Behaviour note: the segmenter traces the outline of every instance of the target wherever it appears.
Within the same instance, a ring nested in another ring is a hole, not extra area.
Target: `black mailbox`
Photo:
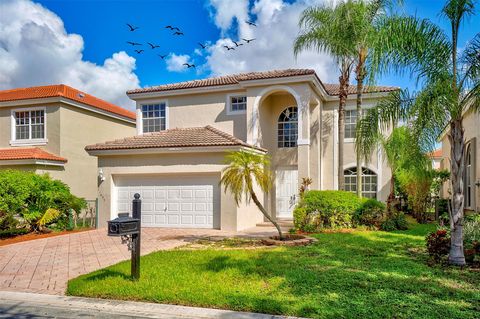
[[[119,217],[115,219],[107,222],[108,224],[108,236],[123,236],[135,234],[138,234],[140,230],[140,220],[136,218],[128,217]]]

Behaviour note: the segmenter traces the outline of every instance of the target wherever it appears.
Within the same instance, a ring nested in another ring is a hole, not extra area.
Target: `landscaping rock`
[[[273,245],[280,246],[305,246],[318,241],[316,238],[311,237],[302,235],[293,234],[289,234],[284,236],[285,238],[284,240],[280,240],[279,236],[273,236],[269,238],[265,239],[262,240],[263,244],[271,246]]]

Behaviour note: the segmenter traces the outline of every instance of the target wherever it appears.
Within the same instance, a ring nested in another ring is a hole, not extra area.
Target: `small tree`
[[[252,151],[240,150],[242,151],[231,152],[226,156],[225,161],[228,166],[223,169],[220,183],[224,186],[225,192],[230,191],[233,195],[235,201],[238,206],[244,197],[248,201],[253,200],[256,205],[263,214],[276,228],[279,234],[280,239],[284,238],[281,228],[271,216],[260,202],[254,191],[254,182],[258,185],[263,192],[267,193],[272,188],[272,177],[270,169],[270,160],[268,155]]]

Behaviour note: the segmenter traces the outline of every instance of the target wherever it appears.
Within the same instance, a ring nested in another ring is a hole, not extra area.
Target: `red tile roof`
[[[63,97],[78,102],[118,115],[131,119],[136,119],[135,113],[116,105],[105,101],[88,94],[66,85],[61,84],[59,85],[39,86],[35,87],[21,88],[0,91],[0,102],[33,99],[56,97]]]
[[[28,159],[45,160],[63,162],[67,162],[67,159],[54,155],[41,149],[37,147],[35,148],[18,148],[0,149],[0,160],[21,160]]]
[[[442,158],[443,153],[441,148],[439,149],[437,149],[429,154],[430,157],[433,158]]]
[[[152,133],[145,133],[145,134],[87,146],[86,151],[101,150],[139,149],[151,148],[191,147],[227,146],[242,146],[257,149],[264,151],[264,150],[251,145],[229,134],[210,126],[205,127],[181,128],[170,129],[163,131]]]
[[[151,87],[127,91],[127,94],[131,94],[166,91],[214,86],[238,84],[242,81],[256,80],[278,78],[311,75],[317,76],[313,69],[285,69],[283,70],[276,70],[260,72],[253,72],[236,74],[209,78],[205,79],[182,82]],[[363,91],[367,93],[380,92],[386,92],[398,90],[398,87],[377,86],[367,87]],[[332,96],[339,94],[339,84],[324,84],[319,80],[322,84],[328,94]],[[356,86],[352,85],[349,88],[349,94],[356,94]]]

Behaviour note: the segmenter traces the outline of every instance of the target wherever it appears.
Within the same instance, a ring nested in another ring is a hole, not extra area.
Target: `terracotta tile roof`
[[[34,99],[56,97],[63,97],[78,102],[115,114],[131,119],[135,119],[135,113],[116,105],[105,101],[83,92],[66,85],[61,84],[59,85],[39,86],[35,87],[22,88],[0,91],[0,102],[12,101],[30,99]]]
[[[443,153],[441,148],[439,149],[437,149],[429,154],[430,157],[433,158],[442,158]]]
[[[253,72],[236,74],[190,81],[168,84],[157,86],[127,91],[127,94],[145,93],[152,92],[168,91],[184,89],[237,84],[243,81],[278,78],[299,76],[308,75],[313,75],[318,78],[314,70],[312,69],[285,69],[283,70],[276,70],[260,72]],[[366,88],[365,92],[386,92],[399,89],[395,87],[377,86],[374,87]],[[338,84],[324,84],[319,80],[329,95],[338,95]],[[349,94],[356,94],[356,86],[350,86],[349,90]]]
[[[0,160],[22,160],[26,159],[45,160],[63,162],[67,162],[67,159],[54,155],[41,149],[37,147],[35,148],[18,148],[0,149]]]
[[[242,146],[256,149],[264,151],[264,150],[251,145],[229,134],[219,130],[211,126],[204,127],[182,128],[169,129],[164,131],[152,133],[145,133],[145,134],[88,146],[85,148],[87,151],[100,150],[142,149],[151,148],[193,147],[224,146]]]
[[[378,93],[395,91],[400,89],[399,87],[383,86],[368,86],[364,87],[363,93]],[[333,96],[337,96],[339,95],[339,91],[340,85],[338,84],[332,84],[322,83],[323,86],[329,95]],[[348,94],[356,94],[357,92],[356,85],[349,85]]]

